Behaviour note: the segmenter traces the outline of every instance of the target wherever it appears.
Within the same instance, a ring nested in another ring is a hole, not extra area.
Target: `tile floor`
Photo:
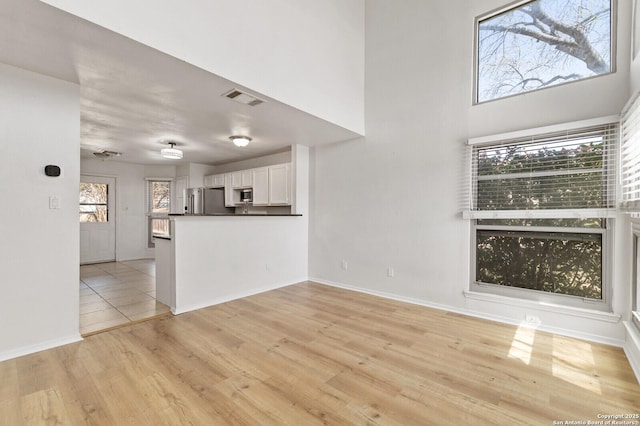
[[[155,259],[141,259],[121,262],[112,262],[80,266],[80,331],[82,335],[87,335],[129,323],[168,313],[171,308],[155,300]]]

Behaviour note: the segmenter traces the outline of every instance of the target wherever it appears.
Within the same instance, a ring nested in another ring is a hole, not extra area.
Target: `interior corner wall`
[[[80,132],[80,98],[78,85],[47,77],[0,63],[0,144],[3,154],[0,158],[0,198],[4,201],[0,214],[0,290],[2,294],[0,313],[0,361],[28,353],[79,340],[79,234],[78,207]],[[50,164],[59,166],[62,172],[60,177],[47,177],[43,168]],[[58,200],[58,208],[50,204]]]
[[[468,170],[465,159],[465,143],[468,138],[603,116],[619,114],[629,93],[630,2],[619,2],[617,73],[474,106],[472,101],[474,18],[508,3],[504,0],[453,1],[443,2],[367,0],[365,11],[365,84],[366,138],[314,148],[311,153],[310,278],[318,281],[513,323],[523,322],[526,313],[538,316],[545,327],[566,333],[621,344],[624,338],[623,323],[608,323],[481,301],[466,299],[463,292],[470,287],[470,222],[462,218],[468,183]],[[624,274],[614,277],[614,290],[619,300],[628,293],[629,283]],[[614,307],[619,315],[628,315],[628,309],[622,302]],[[393,269],[393,277],[388,276],[389,268]]]
[[[41,0],[47,3],[237,83],[247,88],[360,134],[364,131],[364,0],[187,0],[179,2],[148,0],[129,1],[123,0],[102,1],[98,0]]]

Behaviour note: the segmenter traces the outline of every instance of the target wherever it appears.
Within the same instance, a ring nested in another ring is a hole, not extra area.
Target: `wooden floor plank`
[[[177,316],[164,317],[91,336],[81,342],[0,363],[0,421],[2,425],[46,424],[135,425],[219,424],[258,425],[368,424],[377,425],[438,424],[552,424],[553,420],[597,421],[597,414],[640,413],[640,387],[621,349],[514,326],[506,325],[312,283],[303,283]]]

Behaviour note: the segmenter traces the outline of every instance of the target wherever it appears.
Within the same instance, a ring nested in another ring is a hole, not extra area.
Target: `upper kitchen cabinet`
[[[268,169],[269,176],[268,181],[269,191],[269,205],[291,205],[291,167],[289,163],[285,164],[270,166]]]
[[[232,187],[234,189],[251,188],[253,185],[253,175],[252,170],[244,170],[231,173]]]
[[[282,164],[248,170],[242,172],[250,172],[252,176],[253,201],[252,206],[286,206],[291,205],[291,167],[289,163]]]
[[[269,205],[269,167],[262,167],[264,168],[253,169],[253,206],[265,206]]]
[[[224,175],[225,179],[225,206],[228,207],[234,207],[235,205],[234,199],[233,196],[234,191],[230,188],[232,188],[232,173],[228,173]]]
[[[218,174],[214,175],[204,176],[204,186],[208,188],[220,188],[225,187],[225,175],[223,174]]]

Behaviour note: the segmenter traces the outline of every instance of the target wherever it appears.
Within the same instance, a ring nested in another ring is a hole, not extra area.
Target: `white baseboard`
[[[424,300],[406,297],[384,292],[376,291],[321,279],[320,278],[310,277],[310,281],[335,287],[359,292],[385,298],[441,310],[469,316],[518,326],[522,325],[531,326],[530,324],[522,321],[507,317],[499,316],[452,306],[430,302]],[[536,329],[542,331],[593,342],[605,344],[618,347],[624,347],[625,341],[623,340],[571,330],[540,324],[535,326]]]
[[[289,281],[256,288],[248,291],[235,293],[218,298],[206,300],[200,303],[174,309],[170,311],[175,315],[179,315],[188,312],[208,307],[251,296],[273,290],[307,281],[308,279],[305,277],[297,280]]]
[[[624,347],[624,351],[635,375],[640,384],[640,333],[632,322],[624,322],[626,330],[626,341]]]
[[[70,336],[38,343],[39,344],[30,345],[18,348],[3,352],[0,352],[0,362],[16,358],[22,356],[68,344],[78,342],[83,340],[79,333]]]

